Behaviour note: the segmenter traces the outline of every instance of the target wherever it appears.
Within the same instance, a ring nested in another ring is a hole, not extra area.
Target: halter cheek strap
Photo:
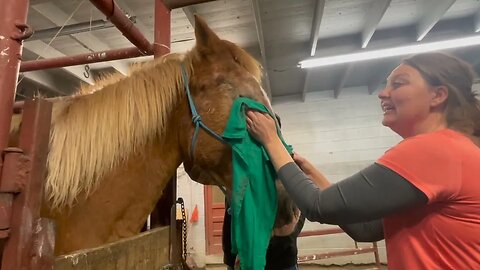
[[[197,110],[190,91],[189,86],[189,80],[184,63],[183,62],[181,66],[182,72],[182,76],[189,105],[192,117],[192,121],[195,126],[194,132],[191,143],[190,150],[190,156],[193,160],[196,145],[200,128],[201,128],[216,139],[221,142],[228,145],[228,143],[217,133],[211,129],[203,122],[201,117]],[[230,200],[225,188],[217,182],[218,187],[219,187],[226,197]]]
[[[192,116],[192,121],[195,126],[194,134],[193,135],[190,150],[190,155],[193,159],[194,152],[195,154],[195,149],[196,143],[198,139],[198,135],[200,128],[201,128],[219,141],[226,144],[228,143],[217,133],[211,129],[203,122],[201,117],[197,111],[189,87],[189,79],[186,70],[185,66],[182,62],[182,75],[186,93],[190,109]]]

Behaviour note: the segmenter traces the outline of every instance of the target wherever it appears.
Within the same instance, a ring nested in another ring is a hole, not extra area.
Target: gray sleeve
[[[340,225],[365,222],[383,218],[387,215],[416,206],[420,204],[425,204],[428,200],[424,193],[419,190],[408,181],[390,169],[375,163],[361,171],[327,188],[322,190],[305,175],[295,163],[291,162],[285,165],[278,171],[278,175],[290,196],[308,220],[324,223]]]
[[[356,223],[351,224],[341,225],[340,226],[351,238],[358,242],[374,242],[379,241],[384,239],[383,222],[382,218],[368,222]]]

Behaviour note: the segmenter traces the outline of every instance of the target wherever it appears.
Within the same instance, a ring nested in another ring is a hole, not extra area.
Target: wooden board
[[[58,257],[56,259],[54,269],[57,270],[138,270],[163,269],[163,266],[169,264],[169,227],[163,227],[148,231],[137,236],[106,245],[96,248],[79,251],[75,253]]]

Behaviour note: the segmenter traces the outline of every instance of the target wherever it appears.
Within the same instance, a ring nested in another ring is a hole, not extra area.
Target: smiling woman
[[[383,124],[389,127],[404,138],[441,129],[448,127],[474,137],[480,136],[480,114],[478,102],[472,88],[474,74],[468,64],[458,59],[441,54],[422,54],[404,60],[402,64],[397,67],[388,78],[387,87],[379,93],[384,114]]]
[[[441,53],[418,54],[403,61],[390,75],[386,87],[379,94],[384,115],[383,124],[402,136],[404,140],[390,149],[373,164],[354,175],[327,188],[328,180],[311,163],[297,155],[293,156],[298,167],[282,146],[275,132],[274,121],[262,114],[250,111],[248,122],[250,132],[265,146],[283,184],[298,207],[309,220],[340,225],[355,241],[371,241],[386,240],[389,269],[480,269],[478,236],[480,232],[480,184],[478,180],[480,153],[480,103],[472,89],[474,73],[469,65],[458,59]]]

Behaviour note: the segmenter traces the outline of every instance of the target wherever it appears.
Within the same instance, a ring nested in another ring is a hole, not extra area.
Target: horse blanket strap
[[[190,157],[193,158],[194,156],[196,144],[200,128],[202,128],[209,134],[215,138],[219,141],[228,145],[228,144],[223,138],[223,137],[211,129],[203,122],[201,117],[197,110],[190,91],[189,86],[189,80],[186,69],[184,64],[182,63],[181,67],[182,69],[182,76],[189,105],[192,116],[192,121],[195,126],[194,135],[193,133],[192,140],[190,150]],[[218,186],[224,194],[226,197],[227,195],[226,188],[219,184]]]

